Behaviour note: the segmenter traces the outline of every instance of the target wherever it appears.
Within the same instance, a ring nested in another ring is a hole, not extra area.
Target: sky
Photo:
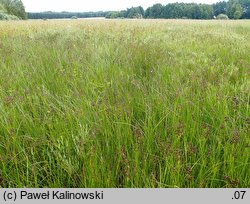
[[[147,7],[151,6],[156,3],[161,3],[165,5],[169,3],[178,2],[192,3],[191,2],[212,4],[221,0],[22,0],[25,6],[27,12],[31,12],[52,11],[68,11],[72,12],[74,11],[78,12],[93,11],[110,11],[123,10],[127,8],[129,8],[133,6],[143,6],[145,10]]]

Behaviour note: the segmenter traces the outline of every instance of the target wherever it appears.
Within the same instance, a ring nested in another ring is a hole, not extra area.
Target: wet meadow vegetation
[[[25,21],[0,22],[0,187],[202,187],[250,187],[249,164],[249,138],[250,116],[249,111],[250,75],[250,21],[205,21],[183,20],[85,20],[43,21]]]

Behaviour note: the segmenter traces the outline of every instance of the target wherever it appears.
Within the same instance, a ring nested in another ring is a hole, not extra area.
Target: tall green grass
[[[50,21],[0,22],[0,186],[5,187],[224,187],[250,187],[249,166],[249,127],[250,123],[249,104],[250,82],[249,78],[250,60],[250,21],[128,20],[78,20],[74,21]]]

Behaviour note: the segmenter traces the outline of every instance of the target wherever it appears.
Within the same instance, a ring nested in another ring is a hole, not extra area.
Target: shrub
[[[218,20],[228,20],[230,18],[225,14],[220,14],[215,18]]]
[[[13,15],[10,15],[6,13],[0,11],[0,20],[19,20],[19,18]]]
[[[105,17],[105,18],[112,19],[119,18],[119,12],[109,12]]]
[[[4,13],[0,12],[0,20],[6,20],[6,17]]]

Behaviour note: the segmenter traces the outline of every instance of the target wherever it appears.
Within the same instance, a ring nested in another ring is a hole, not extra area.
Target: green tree
[[[237,6],[234,13],[234,19],[240,19],[242,15],[242,10],[241,6]]]
[[[212,19],[214,15],[213,8],[211,5],[203,4],[200,5],[201,11],[201,18],[204,19]]]
[[[243,10],[241,5],[239,1],[240,0],[229,0],[228,4],[227,5],[227,10],[226,14],[227,14],[229,18],[233,19],[237,19],[241,18],[242,14],[243,14]]]
[[[113,11],[115,12],[109,12],[106,16],[106,18],[114,19],[120,17],[120,16],[119,12]]]
[[[0,0],[0,4],[2,5],[2,8],[4,8],[4,12],[9,15],[15,16],[21,19],[27,19],[27,15],[25,11],[25,8],[21,0]]]
[[[144,14],[148,17],[146,18],[161,18],[162,16],[163,7],[162,4],[156,4],[154,5],[148,9],[146,10],[146,14]]]
[[[125,15],[126,18],[140,18],[144,17],[144,9],[140,6],[138,7],[134,7],[127,9],[127,11]]]
[[[243,13],[241,18],[246,19],[250,19],[250,0],[239,0],[239,2],[241,5]]]

